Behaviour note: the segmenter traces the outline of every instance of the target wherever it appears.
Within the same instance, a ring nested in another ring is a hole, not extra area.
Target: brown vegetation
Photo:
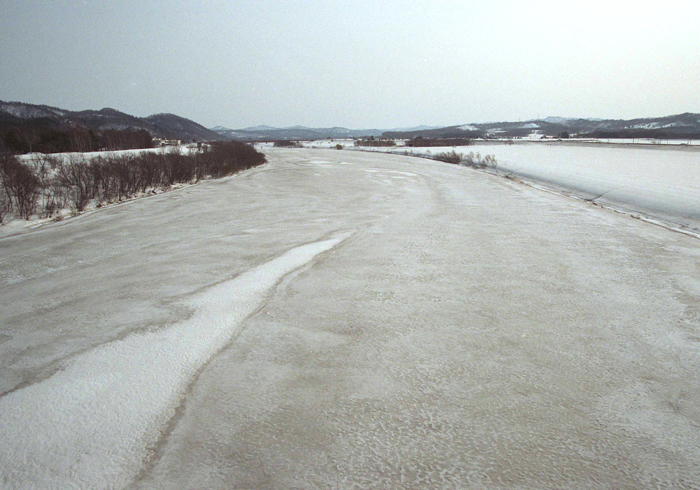
[[[274,142],[274,147],[289,148],[301,148],[302,146],[298,141],[280,140]]]
[[[373,138],[362,140],[355,140],[354,146],[373,147],[392,147],[396,146],[395,141],[391,140],[376,140]]]
[[[37,212],[44,217],[50,217],[59,210],[68,207],[77,212],[83,210],[92,200],[98,205],[128,198],[136,194],[159,188],[167,188],[175,183],[195,182],[207,177],[220,178],[265,163],[265,156],[247,144],[236,142],[215,142],[189,154],[183,154],[179,149],[161,152],[121,153],[109,153],[89,159],[82,155],[37,155],[25,163],[10,153],[0,153],[0,182],[2,189],[0,193],[0,223],[11,212],[22,218],[28,219]]]
[[[467,154],[458,153],[453,149],[452,151],[439,153],[435,154],[432,158],[443,162],[457,164],[474,168],[497,167],[497,162],[494,155],[487,155],[483,156],[479,153],[471,152]]]

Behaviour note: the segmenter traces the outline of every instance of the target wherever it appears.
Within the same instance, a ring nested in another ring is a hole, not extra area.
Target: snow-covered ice
[[[91,213],[0,241],[0,488],[400,488],[697,488],[700,484],[700,253],[699,240],[576,200],[467,168],[399,155],[331,150],[266,148],[270,163],[241,174]]]
[[[568,191],[604,205],[654,218],[671,224],[689,228],[700,234],[700,149],[658,146],[654,147],[594,146],[577,143],[542,143],[490,144],[481,142],[473,146],[454,148],[459,153],[478,152],[482,155],[495,155],[499,169],[536,182],[550,184],[555,188]],[[376,151],[408,151],[417,154],[451,151],[453,147],[394,149],[381,148]]]
[[[267,292],[283,277],[341,242],[347,235],[295,248],[264,264],[207,290],[193,299],[194,315],[186,320],[158,331],[132,335],[103,345],[73,359],[61,370],[48,379],[0,398],[0,464],[3,468],[3,478],[27,488],[38,487],[68,488],[77,484],[91,489],[124,487],[133,480],[149,450],[158,440],[161,430],[174,415],[189,382],[213,355],[230,341],[242,321],[262,303]]]
[[[700,151],[693,149],[604,147],[600,148],[575,145],[476,145],[473,150],[495,155],[501,168],[532,179],[548,182],[585,193],[586,197],[627,210],[636,211],[700,230]]]

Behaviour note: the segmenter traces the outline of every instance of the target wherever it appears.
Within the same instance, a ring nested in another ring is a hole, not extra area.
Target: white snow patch
[[[521,126],[520,125],[520,129],[539,129],[540,127],[538,124],[534,123],[528,123]]]
[[[417,174],[410,172],[406,172],[393,170],[375,169],[360,169],[363,171],[367,173],[373,173],[392,174],[412,177],[416,177],[418,175]]]
[[[528,135],[525,139],[531,139],[538,140],[544,138],[545,135],[543,134],[539,131],[534,131]]]
[[[466,124],[468,125],[460,126],[459,129],[467,131],[477,131],[478,129],[478,128],[472,125]]]
[[[50,156],[60,158],[65,164],[72,159],[90,161],[95,158],[102,157],[112,157],[124,155],[139,155],[145,153],[158,153],[163,154],[168,153],[179,152],[184,155],[188,155],[197,152],[196,147],[192,147],[182,145],[176,146],[159,147],[142,149],[120,150],[110,150],[90,152],[77,152],[57,153],[49,154]],[[28,162],[44,156],[44,154],[38,153],[27,153],[29,154],[18,155],[19,161]]]
[[[163,428],[174,415],[188,385],[201,367],[231,340],[241,322],[262,304],[268,291],[284,276],[310,262],[318,255],[335,247],[351,234],[347,233],[333,238],[297,247],[266,263],[207,290],[194,299],[195,314],[189,319],[162,330],[132,336],[103,345],[78,357],[64,369],[48,379],[9,394],[0,399],[0,480],[6,488],[121,488],[129,484],[138,472],[151,447],[158,441]]]

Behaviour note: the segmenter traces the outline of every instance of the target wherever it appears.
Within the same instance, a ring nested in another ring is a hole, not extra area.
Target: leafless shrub
[[[23,163],[9,153],[0,153],[0,174],[2,189],[0,196],[0,225],[13,210],[23,218],[29,218],[35,210],[41,197],[41,212],[48,217],[69,206],[77,212],[84,210],[90,201],[94,200],[98,206],[105,202],[132,197],[136,193],[177,183],[192,182],[207,177],[219,178],[265,163],[265,156],[249,145],[238,142],[215,142],[192,154],[183,154],[179,149],[162,153],[148,152],[139,154],[119,153],[109,153],[89,160],[80,155],[49,156],[41,155]]]
[[[38,199],[40,195],[40,181],[28,166],[19,162],[15,156],[8,154],[3,154],[0,158],[0,173],[2,177],[2,183],[5,192],[10,202],[21,218],[28,219],[34,213]]]
[[[494,155],[487,155],[483,156],[478,152],[471,152],[467,154],[458,153],[453,149],[449,152],[436,153],[433,157],[433,159],[454,164],[459,164],[470,167],[482,169],[488,167],[497,167],[497,162]]]
[[[266,160],[264,155],[256,151],[252,146],[243,143],[232,141],[227,142],[216,142],[212,143],[209,150],[201,155],[200,161],[203,174],[211,177],[218,178],[233,174],[252,167],[263,164]]]
[[[194,162],[188,157],[184,155],[178,148],[176,151],[167,152],[163,154],[164,161],[165,181],[166,185],[172,185],[176,183],[187,182],[194,180],[195,172]]]
[[[165,164],[161,155],[151,152],[140,154],[135,160],[134,158],[134,165],[138,166],[140,174],[140,192],[146,192],[147,189],[160,186],[164,183],[163,171]]]
[[[471,152],[463,157],[461,164],[470,167],[477,168],[496,167],[497,163],[496,159],[494,155],[487,155],[483,156],[478,152]]]
[[[298,141],[280,140],[274,142],[274,147],[293,148],[301,148],[302,146]]]
[[[34,174],[40,181],[43,187],[47,184],[52,170],[53,158],[44,154],[34,154],[31,158],[26,161],[26,165],[28,165]]]
[[[127,198],[134,195],[141,187],[141,165],[138,157],[130,154],[120,153],[112,153],[105,156],[101,168],[102,181],[110,180],[111,194],[115,194],[119,200]]]
[[[50,216],[53,211],[53,207],[48,201],[50,198],[50,194],[48,191],[51,185],[51,179],[53,174],[52,163],[53,158],[47,155],[38,153],[24,160],[24,164],[28,167],[37,178],[39,183],[39,195],[37,205],[42,212],[40,213],[45,216]]]
[[[42,195],[40,205],[42,210],[41,214],[45,217],[51,217],[59,210],[68,207],[70,199],[68,190],[62,186],[56,177],[57,169],[63,164],[63,157],[52,155],[37,154],[34,158],[35,161],[30,166],[39,177],[40,181]]]
[[[2,224],[6,215],[11,211],[11,203],[9,197],[6,193],[4,186],[0,186],[0,224]]]
[[[87,161],[80,155],[69,155],[66,160],[59,165],[57,169],[57,178],[59,183],[69,191],[69,199],[72,206],[76,211],[83,211],[89,201],[95,197],[95,175],[91,163]]]
[[[442,161],[448,163],[459,164],[462,160],[464,156],[462,153],[458,153],[454,150],[447,152],[436,153],[433,158],[437,160]]]
[[[392,140],[379,140],[372,138],[369,139],[362,139],[354,141],[354,146],[361,147],[359,146],[366,147],[396,147],[396,142]]]

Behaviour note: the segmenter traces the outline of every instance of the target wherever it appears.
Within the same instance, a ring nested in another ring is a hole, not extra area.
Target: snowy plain
[[[66,161],[75,158],[83,160],[91,160],[100,157],[120,155],[136,155],[146,153],[157,153],[180,152],[184,154],[189,154],[197,149],[195,145],[180,145],[176,146],[173,145],[169,146],[140,149],[104,151],[86,152],[68,152],[51,154],[51,156],[58,157]],[[44,156],[40,153],[27,153],[29,154],[19,155],[19,159],[26,162]]]
[[[241,174],[95,212],[0,240],[0,487],[21,488],[693,488],[700,486],[700,241],[593,205],[467,168],[405,156],[331,150],[265,148],[270,163]]]

